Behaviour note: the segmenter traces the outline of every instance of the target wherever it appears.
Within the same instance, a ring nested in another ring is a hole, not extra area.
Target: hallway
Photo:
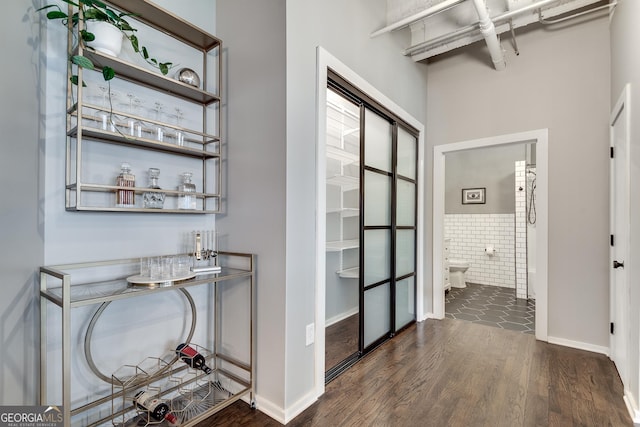
[[[466,427],[567,426],[572,425],[595,426],[633,426],[622,397],[623,389],[612,362],[604,355],[538,342],[532,335],[451,319],[429,320],[412,326],[359,362],[327,386],[325,394],[313,405],[288,424],[292,426],[325,426],[329,425]],[[252,411],[245,403],[238,402],[202,423],[198,427],[243,425],[262,426],[279,426],[277,422],[258,411]]]

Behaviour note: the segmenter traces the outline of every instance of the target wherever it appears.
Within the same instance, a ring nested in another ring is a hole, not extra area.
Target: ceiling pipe
[[[598,11],[605,9],[609,9],[609,13],[617,4],[617,1],[610,2],[611,3],[596,7],[561,18],[550,20],[542,18],[542,11],[538,8],[538,15],[539,19],[538,22],[544,25],[551,25],[560,23],[569,20],[592,13]]]
[[[419,51],[423,51],[435,46],[440,45],[472,33],[478,29],[478,24],[474,23],[453,32],[419,43],[404,50],[403,53],[406,56],[411,55]],[[504,13],[493,18],[494,25],[507,21],[512,18],[521,14],[529,12],[546,6],[554,3],[558,3],[561,0],[542,0],[524,7]]]
[[[473,0],[473,4],[476,9],[479,19],[479,25],[480,31],[484,38],[488,48],[494,66],[496,70],[501,71],[506,68],[506,64],[504,54],[499,41],[494,24],[490,17],[486,4],[484,0]]]
[[[409,26],[411,24],[420,20],[444,11],[449,9],[465,1],[466,0],[446,0],[416,14],[410,16],[371,33],[369,37],[373,38],[386,33]]]

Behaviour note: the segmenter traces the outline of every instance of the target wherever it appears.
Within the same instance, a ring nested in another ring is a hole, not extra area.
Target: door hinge
[[[612,233],[610,236],[610,246],[614,246],[614,236]]]
[[[612,321],[610,324],[610,333],[613,334],[614,334],[614,324]]]
[[[610,147],[610,158],[614,158],[614,147]]]

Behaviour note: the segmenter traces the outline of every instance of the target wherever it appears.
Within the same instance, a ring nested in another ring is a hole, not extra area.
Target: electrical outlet
[[[306,325],[306,346],[308,346],[314,343],[315,327],[314,323],[313,323]]]

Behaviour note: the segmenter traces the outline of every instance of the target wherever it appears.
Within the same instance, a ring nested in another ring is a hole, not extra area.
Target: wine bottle
[[[156,398],[154,398],[144,390],[140,391],[134,396],[133,401],[134,405],[143,410],[149,413],[152,418],[157,421],[167,420],[172,425],[178,425],[177,418],[170,410],[168,405],[164,402]]]
[[[184,343],[181,344],[176,347],[176,352],[181,358],[185,363],[191,367],[202,370],[207,374],[211,373],[213,370],[206,365],[204,356],[202,355],[196,350],[190,346]]]

